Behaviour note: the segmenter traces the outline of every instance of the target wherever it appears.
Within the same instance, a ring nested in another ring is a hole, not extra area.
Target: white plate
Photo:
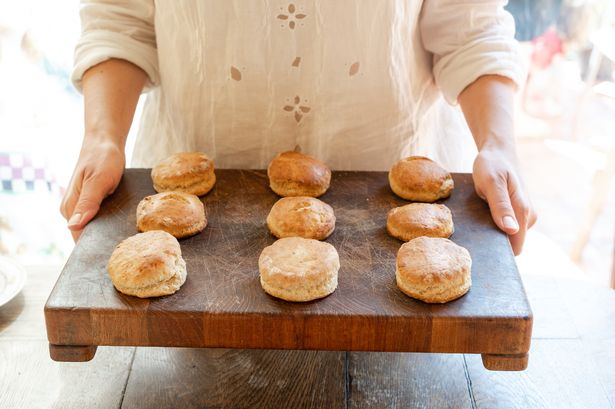
[[[0,257],[0,307],[7,303],[17,295],[24,287],[26,280],[26,274],[24,270],[11,260],[4,257]]]

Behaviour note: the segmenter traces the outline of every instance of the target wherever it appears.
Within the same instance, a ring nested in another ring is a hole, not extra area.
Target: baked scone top
[[[283,197],[274,204],[267,218],[267,223],[273,234],[279,237],[298,236],[309,238],[324,239],[333,231],[336,219],[332,207],[326,203],[316,198],[304,196]]]
[[[110,258],[107,267],[113,283],[120,283],[122,287],[137,288],[151,286],[167,280],[176,274],[176,266],[181,256],[181,250],[177,239],[170,234],[159,229],[137,234],[126,239],[117,245]]]
[[[151,175],[154,182],[159,185],[171,184],[180,186],[193,183],[198,179],[212,172],[214,167],[214,162],[205,154],[201,152],[181,152],[174,154],[158,163],[152,170]]]
[[[429,158],[418,156],[410,156],[396,162],[392,167],[388,176],[391,187],[395,193],[401,197],[409,200],[426,201],[430,202],[443,198],[448,197],[454,187],[454,183],[450,173]]]
[[[144,230],[151,228],[150,226],[175,226],[182,227],[194,225],[196,223],[201,225],[204,218],[204,206],[197,196],[179,191],[168,191],[145,197],[137,207],[137,217],[138,227]]]
[[[267,171],[268,176],[271,182],[275,183],[294,182],[307,186],[328,186],[331,178],[331,171],[324,163],[310,156],[298,152],[290,151],[279,153],[269,164]]]
[[[407,284],[415,286],[430,286],[445,285],[468,273],[471,268],[471,258],[469,252],[464,248],[445,238],[418,237],[402,245],[397,256],[397,271]]]
[[[340,266],[338,253],[331,244],[312,239],[306,239],[298,237],[289,237],[280,239],[264,249],[259,258],[259,267],[261,274],[265,276],[268,281],[275,281],[279,287],[296,286],[298,282],[308,287],[313,283],[321,283],[325,277],[331,274],[336,274]]]
[[[393,225],[398,229],[427,229],[442,230],[452,225],[452,215],[450,209],[444,205],[435,203],[409,203],[409,204],[391,209],[387,215],[387,222]]]

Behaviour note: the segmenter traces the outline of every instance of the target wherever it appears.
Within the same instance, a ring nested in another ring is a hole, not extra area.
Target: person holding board
[[[513,129],[513,96],[516,85],[524,80],[511,17],[503,8],[505,1],[487,0],[464,2],[449,0],[332,1],[302,0],[263,2],[188,0],[183,2],[83,0],[81,6],[82,35],[76,48],[72,81],[85,97],[85,133],[80,154],[61,209],[75,238],[96,214],[103,199],[117,187],[125,166],[125,142],[141,92],[148,92],[131,165],[137,167],[151,167],[174,152],[205,151],[220,168],[264,168],[277,153],[298,148],[338,170],[387,170],[400,158],[421,153],[450,168],[455,167],[464,151],[463,139],[470,131],[478,149],[472,169],[477,193],[488,202],[495,224],[508,234],[515,254],[520,253],[527,230],[537,219],[519,174]],[[460,104],[466,121],[453,106]]]

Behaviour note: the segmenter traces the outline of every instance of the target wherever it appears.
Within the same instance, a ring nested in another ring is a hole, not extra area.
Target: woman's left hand
[[[474,162],[473,171],[473,178],[477,194],[488,202],[492,217],[498,227],[508,235],[514,254],[518,255],[521,251],[525,240],[526,231],[535,224],[537,217],[532,205],[526,193],[517,168],[515,155],[502,150],[486,148],[480,151]]]
[[[497,75],[483,75],[465,88],[459,96],[459,102],[475,141],[479,152],[474,162],[473,177],[476,191],[479,196],[488,202],[493,219],[499,228],[508,234],[514,254],[517,255],[521,252],[527,230],[536,223],[536,215],[522,182],[519,171],[515,145],[513,112],[514,102],[514,84],[511,79]]]

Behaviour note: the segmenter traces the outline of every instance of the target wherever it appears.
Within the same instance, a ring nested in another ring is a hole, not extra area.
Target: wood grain
[[[349,354],[349,397],[348,408],[364,409],[393,408],[473,408],[469,392],[469,388],[465,373],[463,356],[458,354],[383,353],[358,353],[354,352]]]
[[[43,340],[8,340],[0,339],[0,408],[22,409],[45,408],[69,409],[98,408],[102,409],[119,408],[130,367],[134,348],[118,348],[102,347],[93,361],[85,363],[57,363],[49,359],[47,343]]]
[[[82,362],[89,361],[94,358],[98,347],[93,345],[86,346],[60,345],[49,344],[49,352],[51,360],[62,362]]]
[[[478,356],[468,355],[466,357],[474,397],[478,408],[552,408],[556,409],[605,408],[611,407],[600,381],[595,372],[595,367],[585,352],[581,341],[574,339],[544,339],[533,341],[530,353],[531,357],[527,371],[520,372],[496,372],[485,370]]]
[[[244,350],[214,349],[139,348],[134,361],[132,373],[128,382],[122,408],[126,409],[150,407],[201,408],[322,408],[340,409],[345,407],[344,369],[344,353],[320,351]]]
[[[407,354],[401,353],[349,353],[348,377],[338,375],[327,377],[328,389],[343,388],[348,380],[348,407],[378,407],[376,396],[388,407],[413,407],[407,401],[419,407],[468,407],[465,399],[456,400],[455,393],[462,395],[462,385],[469,382],[475,407],[488,408],[609,408],[615,401],[615,337],[612,330],[615,326],[615,291],[578,280],[533,276],[523,278],[530,300],[543,299],[542,303],[532,304],[537,323],[543,328],[533,342],[529,370],[510,374],[485,371],[478,356],[466,356],[468,373],[460,373],[458,355]],[[0,408],[119,408],[124,387],[125,396],[134,408],[140,400],[148,402],[149,387],[143,386],[147,378],[156,385],[163,385],[154,376],[172,381],[169,385],[154,392],[159,399],[155,407],[181,407],[182,401],[199,407],[195,397],[202,375],[195,369],[181,369],[190,366],[182,356],[184,352],[200,356],[199,350],[146,348],[137,355],[138,361],[129,376],[133,381],[126,386],[132,348],[100,347],[97,356],[88,363],[57,363],[50,360],[44,336],[42,308],[46,294],[37,290],[23,293],[21,309],[7,305],[0,309],[0,317],[5,317],[0,335]],[[308,362],[292,364],[294,376],[276,398],[271,397],[272,407],[291,407],[284,404],[286,398],[293,402],[293,391],[300,391],[312,407],[337,407],[319,396],[321,386],[316,385],[314,394],[306,395],[304,371],[329,373],[327,369],[317,369]],[[228,377],[215,392],[215,396],[232,395],[242,391],[229,379],[233,374],[220,368],[236,366],[243,351],[218,351],[215,374],[226,373]],[[55,278],[54,272],[47,269],[28,269],[29,283],[38,282],[49,291]],[[259,364],[258,374],[266,378],[281,379],[266,369],[265,358]],[[204,357],[192,361],[208,370],[210,357]],[[561,327],[562,316],[561,305],[570,325]],[[274,361],[286,359],[285,350],[279,356],[267,358]],[[551,320],[561,322],[553,326],[547,325]],[[338,365],[327,361],[326,368]],[[243,383],[250,379],[244,371]],[[268,392],[259,391],[258,396],[265,396]]]
[[[89,408],[119,408],[124,388],[130,368],[134,348],[100,348],[95,359],[87,363],[54,363],[49,356],[49,347],[46,339],[43,306],[61,270],[60,266],[27,266],[28,279],[24,289],[14,300],[0,308],[0,408],[22,409],[45,408],[74,409]]]
[[[522,371],[526,369],[528,364],[529,356],[526,352],[525,354],[481,354],[481,357],[484,367],[489,370],[496,371]]]
[[[612,406],[615,407],[615,291],[606,287],[599,287],[592,283],[579,280],[561,280],[556,284],[561,297],[566,304],[570,313],[570,317],[578,331],[582,344],[583,354],[588,357],[588,361],[592,372],[598,376]]]
[[[46,299],[49,295],[61,271],[61,266],[29,266],[27,282],[21,293],[8,303],[0,308],[0,335],[3,340],[46,340],[45,323],[43,319],[43,309]]]
[[[105,265],[117,242],[135,233],[135,207],[142,197],[154,193],[148,170],[128,170],[115,194],[105,201],[97,218],[88,225],[62,273],[45,309],[49,342],[59,345],[121,345],[381,351],[452,352],[504,354],[526,353],[529,348],[532,324],[532,317],[506,236],[495,227],[485,203],[475,195],[470,175],[454,174],[456,187],[452,197],[443,202],[451,208],[456,228],[452,239],[469,250],[473,258],[473,286],[466,296],[444,305],[429,305],[409,298],[397,289],[394,278],[395,258],[401,242],[386,234],[385,223],[388,209],[407,203],[391,193],[385,172],[334,172],[330,189],[321,199],[333,206],[337,217],[337,228],[327,241],[336,247],[340,255],[339,287],[331,296],[316,302],[294,304],[275,299],[265,294],[259,285],[257,259],[262,249],[274,241],[265,224],[266,215],[278,197],[269,190],[264,171],[219,170],[217,186],[204,198],[209,224],[203,233],[181,241],[182,251],[188,267],[188,279],[180,291],[173,296],[144,300],[120,294],[112,287]]]

